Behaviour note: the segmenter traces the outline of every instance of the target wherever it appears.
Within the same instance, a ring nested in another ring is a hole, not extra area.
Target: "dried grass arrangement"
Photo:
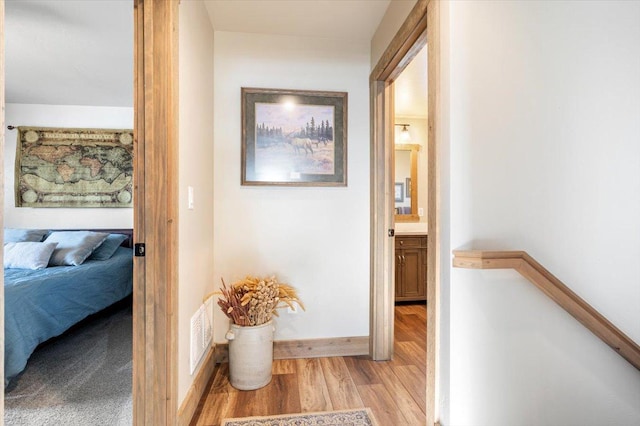
[[[234,324],[242,326],[254,326],[261,325],[271,320],[274,315],[278,316],[276,309],[288,306],[295,310],[295,303],[305,311],[304,305],[298,297],[295,288],[286,284],[278,282],[275,276],[260,278],[249,276],[227,287],[223,279],[221,290],[212,294],[219,294],[218,304],[223,312],[229,317]]]

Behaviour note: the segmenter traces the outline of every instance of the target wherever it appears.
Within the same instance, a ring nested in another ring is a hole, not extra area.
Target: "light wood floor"
[[[395,332],[394,357],[393,361],[375,362],[364,356],[279,360],[274,360],[272,381],[266,387],[253,391],[238,391],[228,383],[228,363],[217,365],[212,378],[190,425],[218,426],[224,418],[348,409],[364,407],[371,408],[380,426],[405,425],[425,425],[426,380],[426,309],[424,304],[395,306]]]

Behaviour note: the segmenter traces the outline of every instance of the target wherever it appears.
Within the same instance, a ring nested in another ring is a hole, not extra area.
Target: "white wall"
[[[59,229],[86,228],[133,228],[133,208],[15,208],[14,178],[17,130],[11,131],[4,128],[5,134],[4,168],[5,172],[4,226],[15,228],[55,228]],[[106,128],[133,129],[133,107],[102,107],[55,105],[15,104],[7,103],[5,112],[7,125],[24,126],[87,128]]]
[[[214,195],[213,178],[213,47],[214,35],[204,3],[200,1],[182,1],[179,7],[179,259],[178,320],[178,400],[180,406],[201,366],[196,368],[193,375],[190,374],[190,319],[201,305],[203,297],[213,290],[213,199]],[[194,210],[188,209],[188,185],[194,188]]]
[[[451,43],[443,49],[444,61],[450,61],[450,119],[451,175],[451,246],[526,250],[633,339],[640,343],[640,104],[640,2],[495,2],[453,1],[442,27]],[[640,373],[515,272],[451,270],[450,417],[444,425],[640,425]]]
[[[371,71],[375,67],[380,58],[410,12],[417,2],[417,0],[391,0],[386,12],[373,37],[371,41],[371,59],[370,57]]]
[[[327,39],[215,32],[215,121],[214,174],[216,201],[214,208],[214,280],[219,286],[221,276],[228,284],[249,274],[265,275],[274,273],[283,281],[295,286],[307,307],[307,311],[293,315],[283,312],[276,326],[276,340],[301,339],[348,336],[365,336],[369,334],[369,94],[368,79],[370,68],[368,44]],[[348,186],[331,188],[255,187],[240,185],[241,141],[241,87],[255,87],[336,91],[348,91]],[[217,308],[214,341],[224,342],[227,320]]]

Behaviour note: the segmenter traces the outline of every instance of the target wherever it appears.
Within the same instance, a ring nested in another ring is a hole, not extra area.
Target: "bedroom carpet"
[[[5,390],[5,425],[68,425],[123,426],[132,424],[132,316],[131,299],[127,298],[75,326],[64,334],[40,346],[31,357],[24,372],[13,380]]]

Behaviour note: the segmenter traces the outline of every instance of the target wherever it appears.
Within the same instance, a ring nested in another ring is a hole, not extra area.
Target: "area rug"
[[[119,303],[77,325],[61,336],[40,346],[32,355],[24,372],[12,380],[5,390],[5,404],[4,425],[15,426],[130,426],[132,422],[132,310],[130,299]]]
[[[369,407],[364,409],[348,410],[308,413],[278,415],[272,416],[261,416],[229,419],[223,420],[221,426],[314,426],[318,425],[327,426],[378,426]]]

